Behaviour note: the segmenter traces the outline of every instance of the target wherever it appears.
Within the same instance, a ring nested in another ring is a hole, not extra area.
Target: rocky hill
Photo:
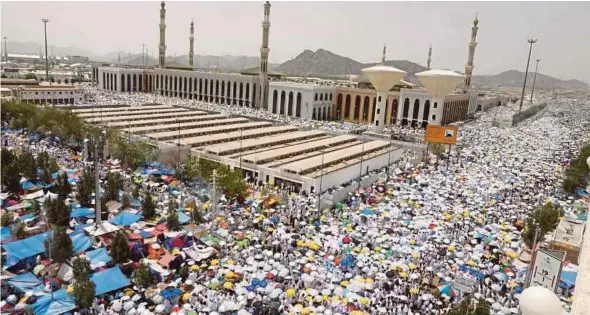
[[[525,73],[515,70],[509,70],[496,75],[479,75],[474,76],[472,81],[475,87],[486,87],[490,88],[503,87],[522,87]],[[561,80],[538,72],[536,79],[535,86],[537,88],[564,89],[587,89],[589,84],[578,80]],[[527,87],[532,87],[533,82],[534,72],[529,72],[527,80]]]
[[[377,63],[361,63],[350,58],[338,55],[329,51],[323,49],[319,49],[314,52],[310,50],[305,50],[295,58],[279,65],[276,70],[289,75],[300,76],[331,76],[354,75],[362,75],[362,69],[368,67],[375,65]],[[388,60],[385,64],[408,72],[405,78],[411,82],[417,83],[414,74],[425,70],[425,67],[406,60]]]

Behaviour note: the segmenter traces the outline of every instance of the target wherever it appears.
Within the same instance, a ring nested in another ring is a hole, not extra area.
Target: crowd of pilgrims
[[[390,179],[383,173],[380,180],[369,187],[363,187],[329,209],[317,209],[317,196],[291,193],[273,203],[265,202],[263,193],[279,192],[273,187],[255,187],[243,205],[221,197],[218,206],[211,205],[207,226],[213,231],[207,240],[195,238],[190,232],[183,232],[186,248],[214,244],[216,255],[203,261],[193,261],[180,250],[182,262],[158,274],[158,283],[146,289],[135,286],[98,297],[92,310],[102,314],[310,314],[444,314],[463,299],[469,297],[490,303],[490,314],[516,314],[526,272],[526,265],[517,258],[525,247],[517,221],[525,221],[533,209],[550,201],[570,211],[572,200],[560,191],[563,168],[589,138],[589,105],[564,100],[549,105],[546,110],[512,128],[491,127],[492,118],[515,107],[495,108],[485,113],[478,113],[476,120],[459,126],[460,134],[457,146],[434,163],[405,164],[417,154],[408,150],[404,161],[391,168]],[[230,114],[259,115],[255,109],[214,105],[141,94],[117,95],[94,91],[95,102],[162,103],[173,105],[177,102],[197,108],[222,111]],[[298,121],[283,117],[284,123],[309,124],[316,128],[357,128],[351,123]],[[68,160],[62,149],[46,147],[66,167],[80,167],[79,162]],[[473,292],[462,292],[454,283],[460,277],[473,280]],[[166,213],[166,200],[179,197],[162,190],[159,194],[159,212]],[[181,289],[182,294],[166,299],[161,293],[172,287]],[[191,192],[186,190],[183,198],[190,199]],[[419,131],[406,131],[419,136]],[[153,251],[154,245],[144,245]]]

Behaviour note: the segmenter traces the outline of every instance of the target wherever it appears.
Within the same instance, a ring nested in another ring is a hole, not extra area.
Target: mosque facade
[[[267,67],[269,50],[268,45],[268,36],[270,25],[270,5],[267,1],[264,6],[263,35],[261,49],[261,63],[253,73],[227,73],[194,71],[192,65],[184,69],[166,67],[165,58],[166,45],[165,40],[165,6],[163,1],[160,8],[159,38],[159,67],[146,69],[106,66],[93,69],[93,76],[100,89],[121,92],[142,92],[157,95],[229,105],[236,105],[257,108],[263,108],[272,113],[292,117],[317,120],[339,120],[371,124],[374,120],[377,97],[375,90],[370,88],[330,86],[272,80]],[[385,124],[390,125],[400,125],[418,128],[425,128],[429,121],[436,119],[433,109],[443,106],[441,124],[448,124],[465,119],[477,110],[477,92],[465,92],[446,96],[444,104],[433,103],[430,94],[423,90],[408,86],[389,92],[386,100],[385,113]],[[468,64],[473,65],[474,37],[472,35]],[[188,57],[193,53],[192,22]],[[430,67],[431,50],[429,50],[429,63]]]

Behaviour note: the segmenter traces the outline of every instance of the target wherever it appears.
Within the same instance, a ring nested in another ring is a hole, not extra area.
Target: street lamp
[[[529,66],[532,49],[533,44],[537,42],[537,39],[533,39],[531,38],[526,41],[530,44],[530,46],[527,63],[526,67],[524,80],[523,85],[522,92],[520,100],[519,111],[519,113],[522,109],[523,102],[527,79]]]
[[[48,56],[47,37],[47,29],[46,25],[49,21],[49,19],[43,18],[42,21],[44,24],[44,31],[45,49],[45,64],[46,80],[49,81],[49,77],[48,73],[49,69],[48,60]]]
[[[534,77],[532,89],[530,98],[530,102],[532,105],[533,101],[533,97],[535,86],[537,73],[538,71],[538,66],[541,59],[536,59],[536,65]]]

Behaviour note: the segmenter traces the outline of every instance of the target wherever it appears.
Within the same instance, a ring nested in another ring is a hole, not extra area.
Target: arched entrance
[[[350,94],[347,94],[346,97],[345,102],[344,115],[343,119],[349,119],[350,114],[351,98]]]
[[[277,112],[278,93],[277,90],[274,90],[273,93],[272,111],[273,114],[276,114]]]
[[[364,100],[363,109],[363,115],[362,120],[367,122],[369,113],[370,100],[369,96],[365,96]]]
[[[422,126],[422,128],[426,128],[428,124],[429,119],[428,121],[430,106],[430,100],[426,100],[425,104],[424,105],[424,111],[422,119],[423,119]]]
[[[397,99],[393,99],[392,104],[392,110],[390,120],[390,125],[395,125],[397,122],[398,105],[398,101]]]
[[[301,108],[302,96],[300,92],[297,93],[296,106],[296,117],[301,117]]]
[[[285,105],[286,95],[284,90],[282,91],[281,92],[280,103],[280,107],[279,112],[280,110],[280,115],[284,115],[285,113]]]
[[[417,127],[419,113],[420,107],[420,103],[419,99],[415,99],[414,105],[413,108],[412,123],[412,127]]]
[[[354,120],[357,121],[359,120],[360,116],[361,98],[358,94],[355,99],[354,112]]]
[[[289,116],[293,116],[293,91],[289,92],[288,101],[287,115]]]
[[[408,125],[408,121],[409,109],[410,103],[409,98],[407,98],[404,100],[404,104],[402,114],[402,121],[401,125],[403,126],[407,126]]]

